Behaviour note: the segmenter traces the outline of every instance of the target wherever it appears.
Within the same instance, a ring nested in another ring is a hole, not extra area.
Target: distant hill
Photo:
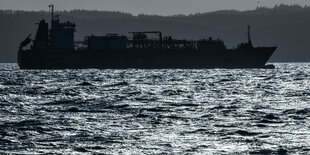
[[[249,23],[252,27],[252,40],[254,45],[261,46],[277,45],[278,49],[269,61],[276,62],[310,62],[310,7],[280,5],[273,8],[259,8],[249,11],[239,11],[231,10],[189,15],[162,16],[150,15],[140,15],[136,16],[126,13],[116,12],[96,11],[76,10],[59,12],[61,20],[65,21],[67,20],[74,21],[77,25],[76,40],[83,40],[84,36],[92,34],[103,35],[107,33],[114,32],[121,34],[126,34],[131,31],[136,31],[157,30],[161,31],[166,35],[171,35],[176,38],[198,39],[211,37],[216,38],[222,38],[228,47],[235,47],[239,43],[246,41],[246,28]],[[42,18],[50,20],[50,14],[46,12],[14,11],[6,10],[0,11],[0,43],[1,47],[0,54],[0,62],[16,62],[16,52],[20,42],[31,32],[34,37],[37,26],[34,24]]]

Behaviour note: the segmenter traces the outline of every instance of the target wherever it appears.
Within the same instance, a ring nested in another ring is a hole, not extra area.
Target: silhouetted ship
[[[74,34],[76,25],[70,22],[60,23],[58,16],[54,16],[53,5],[50,5],[52,11],[51,30],[43,18],[38,24],[36,35],[34,40],[30,39],[30,34],[20,45],[18,53],[18,64],[21,69],[82,69],[87,68],[110,69],[124,69],[131,68],[152,69],[173,68],[188,69],[211,68],[274,68],[274,65],[266,65],[266,63],[277,47],[253,47],[250,36],[250,27],[248,27],[248,43],[241,43],[237,48],[231,49],[227,49],[223,41],[219,39],[213,40],[212,38],[193,41],[191,40],[183,40],[173,39],[169,36],[162,36],[162,33],[158,31],[140,32],[130,32],[132,38],[115,34],[108,34],[105,36],[87,36],[83,42],[74,42]],[[159,37],[152,39],[148,38],[149,33]],[[32,42],[30,49],[22,49]]]

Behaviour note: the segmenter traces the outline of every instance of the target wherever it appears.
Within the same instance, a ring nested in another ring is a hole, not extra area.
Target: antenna
[[[52,16],[52,20],[54,20],[54,6],[55,5],[51,4],[49,6],[51,9]]]

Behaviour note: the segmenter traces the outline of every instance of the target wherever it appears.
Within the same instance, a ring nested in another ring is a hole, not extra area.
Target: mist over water
[[[66,154],[77,153],[138,154],[183,153],[223,154],[242,153],[278,154],[295,153],[309,153],[310,149],[310,68],[310,63],[292,63],[290,64],[275,64],[277,68],[272,70],[260,69],[238,69],[232,70],[220,69],[198,70],[99,70],[95,69],[81,70],[19,70],[17,64],[0,64],[0,153],[62,153]]]

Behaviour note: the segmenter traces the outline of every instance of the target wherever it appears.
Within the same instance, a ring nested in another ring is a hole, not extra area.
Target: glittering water
[[[23,153],[27,154],[40,153],[80,154],[87,153],[128,154],[186,153],[221,154],[246,153],[271,154],[310,153],[310,64],[276,64],[276,69],[271,70],[259,69],[229,70],[222,69],[204,70],[101,70],[92,69],[88,70],[23,71],[19,70],[16,64],[0,64],[0,153]]]

